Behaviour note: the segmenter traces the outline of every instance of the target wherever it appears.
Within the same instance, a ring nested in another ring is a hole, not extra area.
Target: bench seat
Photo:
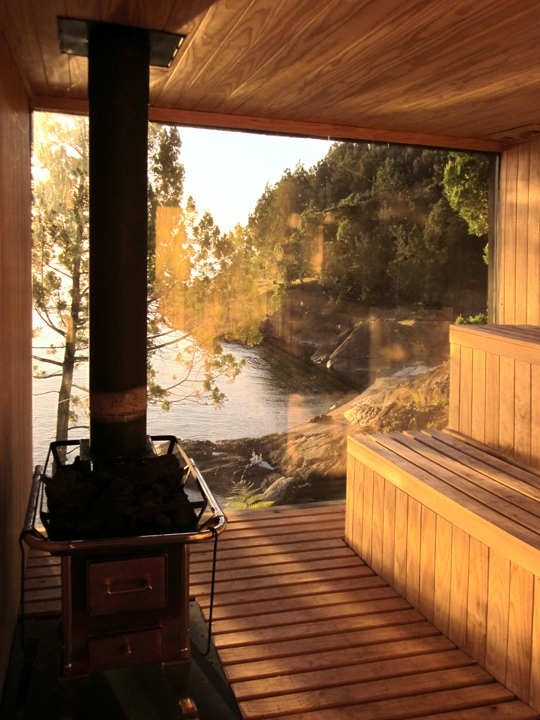
[[[453,431],[426,431],[349,436],[348,448],[346,540],[373,569],[391,583],[435,625],[517,695],[540,712],[540,474],[533,469],[519,464],[478,442]]]

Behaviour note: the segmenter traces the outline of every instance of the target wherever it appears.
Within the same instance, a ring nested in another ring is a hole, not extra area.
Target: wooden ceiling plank
[[[234,101],[234,97],[248,97],[257,93],[261,86],[266,86],[279,72],[281,66],[288,69],[294,67],[301,57],[307,66],[314,61],[318,63],[324,55],[325,46],[330,53],[331,59],[335,59],[336,49],[340,45],[333,40],[337,35],[341,36],[340,43],[347,42],[347,35],[351,33],[355,19],[363,15],[368,2],[343,2],[343,0],[333,0],[314,10],[312,5],[296,3],[293,11],[285,0],[282,4],[288,7],[286,28],[279,24],[269,24],[265,22],[257,23],[257,16],[251,22],[250,44],[243,47],[242,55],[237,60],[242,76],[236,74],[234,86],[222,88],[228,95],[228,102]],[[253,51],[258,47],[262,47],[263,53]],[[275,12],[279,12],[279,7],[275,7]],[[293,38],[293,44],[288,43]],[[301,82],[303,72],[299,77]]]
[[[46,74],[42,56],[40,50],[37,30],[33,21],[28,0],[21,0],[16,6],[10,2],[3,2],[0,14],[0,27],[7,41],[14,58],[28,87],[35,91],[45,94],[49,93]]]
[[[361,94],[363,109],[380,107],[381,101],[391,103],[397,97],[407,99],[413,104],[417,102],[418,92],[422,94],[421,104],[425,104],[433,92],[433,83],[438,88],[441,77],[450,75],[449,70],[457,55],[456,44],[462,43],[467,53],[474,52],[480,34],[484,37],[484,46],[491,48],[492,32],[485,15],[476,14],[473,28],[481,27],[471,42],[471,29],[466,33],[461,24],[441,20],[440,8],[428,3],[419,19],[414,13],[416,6],[407,5],[401,14],[380,16],[369,35],[350,45],[341,56],[340,60],[359,81],[351,88],[350,77],[344,77],[336,60],[325,67],[322,58],[317,71],[303,72],[302,86],[310,89],[309,95],[292,84],[298,73],[291,72],[291,92],[286,96],[275,92],[271,81],[266,90],[273,101],[267,108],[269,113],[280,114],[284,104],[291,105],[289,95],[294,95],[308,108],[315,102],[319,111],[324,113],[338,106],[344,96],[358,103],[357,96]],[[455,82],[457,88],[472,83],[476,85],[475,74],[471,73],[472,62],[467,58],[464,75]],[[498,26],[508,21],[508,4],[498,6],[498,15],[490,10],[491,22]],[[249,114],[249,101],[230,108],[234,111]],[[452,93],[452,87],[444,86],[443,98]],[[488,62],[493,76],[493,57],[490,49]],[[282,82],[277,69],[274,82]],[[429,68],[429,76],[421,70],[422,65]],[[384,56],[380,56],[380,47],[385,47]],[[430,58],[429,65],[424,59]]]
[[[151,110],[157,119],[174,123],[344,139],[395,142],[495,151],[505,146],[489,144],[491,139],[504,139],[508,146],[508,129],[540,126],[540,26],[537,19],[538,0],[448,0],[443,13],[437,0],[376,0],[218,0],[156,0],[152,3],[141,0],[50,0],[0,0],[0,26],[32,97],[56,108],[72,107],[83,113],[87,81],[87,59],[65,57],[57,51],[56,14],[122,22],[190,33],[171,71],[151,69]],[[527,134],[514,133],[514,143],[526,140]],[[185,112],[195,112],[185,124]]]
[[[228,42],[229,35],[237,25],[241,24],[245,10],[236,3],[228,4],[224,3],[211,5],[205,14],[201,16],[200,22],[187,37],[177,61],[168,75],[163,81],[158,92],[154,89],[153,103],[162,104],[168,104],[171,90],[183,97],[187,83],[192,84],[197,77],[201,76],[206,77],[208,69],[213,64],[223,69],[223,61],[221,55]],[[258,0],[246,0],[248,7]]]
[[[31,14],[35,25],[41,29],[37,40],[42,56],[45,76],[49,93],[53,94],[64,91],[70,92],[71,84],[69,57],[60,51],[57,21],[57,17],[65,15],[65,5],[64,0],[52,0],[45,4],[39,0],[29,0]]]

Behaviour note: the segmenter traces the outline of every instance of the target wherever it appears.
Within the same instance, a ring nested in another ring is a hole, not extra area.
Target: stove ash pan
[[[194,461],[187,456],[175,436],[163,435],[149,438],[149,455],[136,460],[122,459],[93,461],[89,456],[87,440],[70,440],[51,443],[43,471],[37,468],[24,529],[25,541],[43,541],[46,545],[57,544],[56,550],[61,552],[64,544],[80,543],[86,547],[88,541],[137,538],[155,539],[194,542],[222,529],[225,523],[225,518]],[[62,458],[75,454],[74,460],[67,462]]]

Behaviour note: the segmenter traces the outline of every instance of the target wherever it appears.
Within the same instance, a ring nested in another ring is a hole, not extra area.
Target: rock
[[[377,379],[367,390],[327,413],[297,427],[286,433],[212,443],[212,453],[206,442],[200,448],[204,455],[198,457],[195,451],[199,446],[188,447],[214,492],[224,499],[230,495],[235,483],[241,480],[250,483],[261,492],[264,500],[279,504],[290,504],[314,501],[342,499],[345,495],[346,457],[346,437],[351,432],[384,432],[426,427],[444,428],[447,423],[448,399],[448,362],[432,367],[417,362],[391,375]]]

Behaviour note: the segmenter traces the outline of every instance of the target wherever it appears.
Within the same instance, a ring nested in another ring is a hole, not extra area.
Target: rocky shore
[[[265,342],[273,353],[282,353],[284,366],[288,356],[300,358],[342,381],[344,389],[343,403],[286,433],[218,442],[200,441],[183,443],[194,458],[217,496],[228,506],[257,508],[273,504],[286,504],[339,499],[345,497],[346,441],[348,433],[385,432],[427,427],[442,428],[447,424],[448,402],[448,330],[453,317],[453,308],[430,308],[419,305],[396,308],[373,308],[331,297],[315,284],[306,284],[290,287],[281,300],[280,306],[263,326]]]
[[[366,432],[385,432],[427,427],[442,428],[447,424],[448,400],[448,363],[444,362],[432,367],[419,363],[413,363],[392,374],[379,378],[362,393],[352,395],[341,405],[285,433],[260,437],[216,442],[204,441],[183,441],[183,447],[194,458],[216,496],[222,501],[225,507],[264,507],[270,504],[288,504],[345,498],[346,440],[348,434]]]

